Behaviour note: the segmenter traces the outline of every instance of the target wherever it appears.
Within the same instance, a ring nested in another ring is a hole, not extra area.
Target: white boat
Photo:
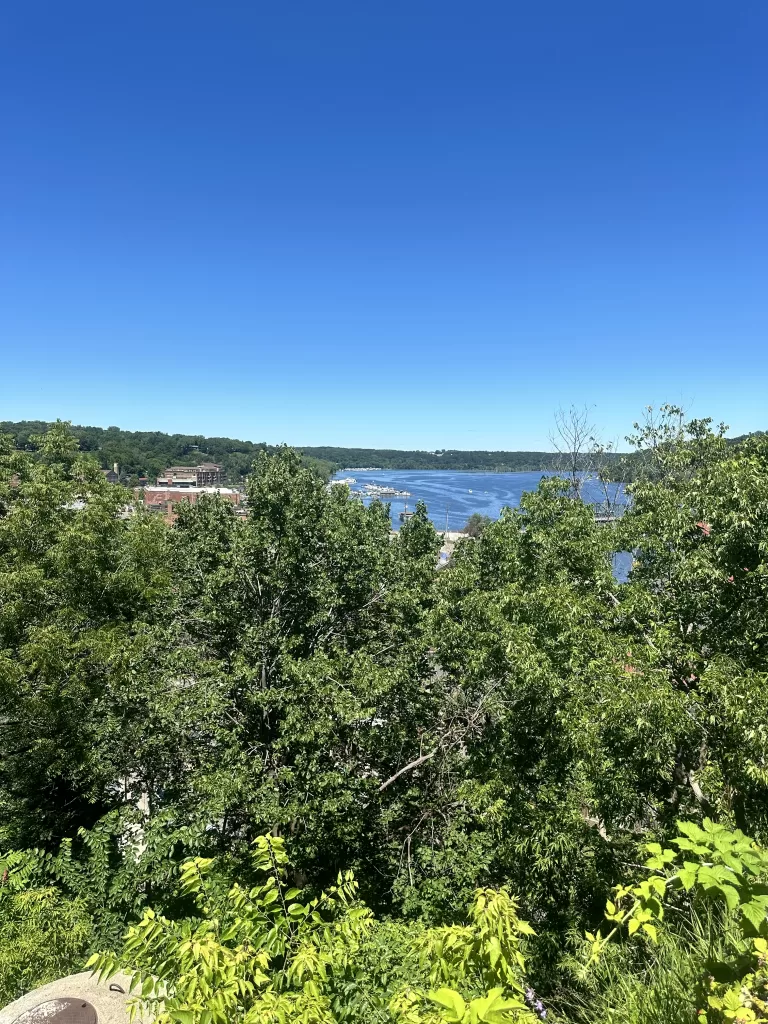
[[[375,497],[411,497],[410,492],[397,490],[397,489],[387,485],[378,485],[372,482],[363,485],[364,490],[367,495]]]

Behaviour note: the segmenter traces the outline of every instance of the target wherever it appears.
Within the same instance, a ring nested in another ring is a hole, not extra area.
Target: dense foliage
[[[121,484],[137,486],[140,478],[146,477],[153,484],[157,476],[170,466],[193,466],[206,461],[222,465],[229,483],[239,483],[249,473],[254,459],[260,451],[275,451],[274,446],[222,437],[209,438],[201,435],[168,434],[158,431],[128,431],[115,427],[68,426],[69,432],[76,437],[81,451],[91,453],[103,469],[112,469],[114,464],[118,464]],[[17,447],[31,452],[37,449],[35,438],[41,436],[53,425],[40,421],[0,422],[0,434],[10,435]],[[314,457],[310,454],[305,455],[304,464],[323,479],[327,479],[336,467],[332,462]]]
[[[493,520],[487,516],[476,512],[469,517],[463,528],[463,533],[472,538],[479,539],[487,526],[491,524]]]
[[[12,868],[0,889],[0,981],[7,996],[97,952],[104,971],[120,963],[135,971],[156,1010],[183,1024],[238,1020],[467,1022],[516,1020],[661,1021],[766,1019],[768,774],[768,440],[757,436],[732,445],[705,420],[684,424],[670,409],[635,432],[644,467],[623,518],[600,525],[568,481],[552,478],[458,546],[448,566],[436,571],[439,541],[422,507],[394,538],[384,504],[361,505],[342,488],[327,489],[296,453],[259,451],[249,480],[247,520],[214,497],[181,509],[173,528],[149,514],[120,518],[127,493],[105,482],[96,462],[62,424],[24,450],[8,438],[0,451],[0,841]],[[37,977],[9,954],[21,927],[28,945],[48,929],[52,961]],[[614,579],[610,558],[617,549],[635,552],[628,582]],[[33,926],[19,899],[37,907]]]

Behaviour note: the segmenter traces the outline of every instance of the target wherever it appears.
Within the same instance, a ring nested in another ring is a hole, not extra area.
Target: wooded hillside
[[[667,415],[637,433],[647,472],[632,487],[632,505],[621,519],[600,526],[566,481],[552,478],[457,549],[447,567],[436,569],[439,541],[422,505],[394,539],[384,505],[354,502],[343,488],[327,488],[294,451],[257,451],[246,520],[214,496],[181,508],[174,527],[147,512],[120,518],[129,492],[106,482],[96,461],[61,424],[25,452],[12,437],[0,440],[0,988],[3,999],[86,963],[135,972],[161,1020],[190,1024],[307,1022],[461,1024],[536,1021],[673,1023],[766,1020],[768,929],[768,440],[755,437],[733,446],[705,420],[682,425]],[[620,549],[636,553],[628,583],[614,579],[610,555]]]

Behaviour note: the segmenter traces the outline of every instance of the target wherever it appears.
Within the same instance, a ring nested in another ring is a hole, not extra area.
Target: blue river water
[[[415,509],[417,500],[425,501],[430,518],[437,529],[457,531],[462,529],[471,515],[476,512],[497,520],[503,507],[517,507],[524,492],[536,491],[542,477],[549,475],[540,471],[499,473],[438,470],[375,470],[362,472],[339,471],[333,479],[354,478],[355,483],[350,485],[352,490],[360,490],[366,482],[410,492],[410,497],[381,499],[389,503],[393,529],[398,530],[401,524],[399,517],[402,511]],[[629,552],[617,552],[613,559],[613,572],[619,582],[626,582],[633,558]],[[582,495],[586,500],[597,504],[604,500],[604,495],[598,481],[584,480]],[[613,499],[622,490],[621,485],[614,485]],[[366,505],[373,499],[363,498]]]
[[[333,479],[354,478],[356,482],[350,485],[352,490],[360,490],[365,483],[373,483],[409,492],[411,497],[381,499],[389,503],[393,529],[400,529],[400,512],[414,509],[418,500],[425,501],[430,518],[437,529],[462,530],[470,515],[476,512],[497,519],[503,506],[517,507],[524,492],[535,491],[545,472],[510,472],[506,473],[435,470],[375,470],[362,472],[339,471]],[[598,483],[587,479],[584,484],[584,496],[587,501],[600,502],[603,496]]]

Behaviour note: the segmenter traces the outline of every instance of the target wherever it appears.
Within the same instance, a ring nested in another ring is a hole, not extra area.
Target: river
[[[497,473],[438,470],[374,470],[361,472],[340,471],[333,479],[354,478],[356,482],[350,486],[357,491],[367,482],[410,492],[410,497],[382,499],[389,503],[392,526],[397,531],[400,527],[400,513],[405,510],[414,510],[417,500],[425,501],[430,519],[438,530],[460,531],[471,514],[477,512],[497,520],[504,506],[517,507],[524,492],[536,490],[543,476],[550,475],[541,471]],[[618,582],[626,582],[632,563],[631,553],[622,551],[613,555],[613,572]],[[599,482],[589,479],[584,481],[582,494],[586,500],[599,504],[605,498]],[[611,499],[623,490],[622,485],[611,485]],[[364,501],[367,505],[371,499],[364,497]]]
[[[358,490],[368,482],[410,492],[409,498],[388,498],[393,528],[400,529],[400,512],[414,509],[417,501],[425,501],[429,516],[437,529],[462,530],[470,515],[477,512],[495,519],[499,517],[502,507],[518,507],[523,492],[536,490],[542,477],[548,475],[540,471],[500,473],[438,470],[376,470],[361,472],[340,471],[333,479],[355,478],[352,490]],[[589,501],[600,502],[603,496],[599,483],[588,480],[584,484],[584,498]]]

